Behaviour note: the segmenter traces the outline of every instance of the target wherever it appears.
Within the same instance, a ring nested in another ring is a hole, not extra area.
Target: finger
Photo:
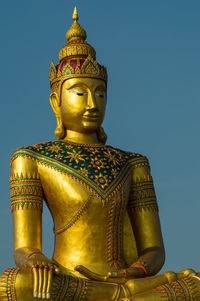
[[[53,268],[51,267],[49,267],[48,272],[48,279],[46,293],[46,298],[48,299],[52,298],[51,297],[50,291],[53,278]]]
[[[42,297],[42,293],[43,281],[43,266],[39,265],[38,271],[39,273],[39,278],[38,293],[38,298],[41,298]]]
[[[77,266],[75,268],[76,272],[77,271],[88,278],[92,280],[101,281],[105,281],[107,280],[107,276],[102,275],[95,273],[91,271],[85,267],[81,265]]]
[[[108,278],[122,278],[124,275],[125,274],[121,271],[117,272],[108,272],[107,277]]]
[[[45,299],[46,297],[47,284],[48,280],[48,267],[46,266],[44,266],[43,271],[43,281],[42,294],[42,298]]]
[[[123,270],[116,272],[109,272],[108,275],[109,278],[127,278],[128,274],[127,272],[128,270],[127,269],[123,269]]]
[[[36,298],[37,298],[38,294],[38,286],[39,282],[38,281],[39,277],[38,272],[38,267],[34,265],[32,268],[33,274],[33,297]]]

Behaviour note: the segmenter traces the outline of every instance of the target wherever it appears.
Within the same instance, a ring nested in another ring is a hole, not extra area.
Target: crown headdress
[[[52,89],[58,87],[59,83],[65,80],[70,78],[81,77],[90,77],[100,79],[107,81],[107,72],[105,67],[96,62],[96,52],[94,48],[85,41],[87,37],[86,31],[82,28],[78,22],[78,14],[75,6],[73,17],[74,22],[71,27],[66,33],[66,37],[68,41],[66,45],[61,49],[59,55],[59,60],[60,62],[56,67],[52,59],[49,77],[50,83]]]

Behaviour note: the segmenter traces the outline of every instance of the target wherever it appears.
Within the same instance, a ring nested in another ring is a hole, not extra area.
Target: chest
[[[100,190],[99,187],[95,181],[91,183],[87,178],[82,179],[78,174],[73,175],[69,172],[61,172],[47,165],[39,165],[38,169],[42,186],[47,204],[51,212],[55,222],[61,224],[67,220],[69,220],[77,213],[81,214],[85,209],[90,207],[90,213],[95,217],[100,218],[100,216],[107,216],[112,208],[113,213],[118,211],[122,212],[122,208],[126,208],[128,202],[130,189],[130,173],[127,173],[126,177],[118,179],[116,184],[112,182],[110,186],[107,187],[107,190]]]

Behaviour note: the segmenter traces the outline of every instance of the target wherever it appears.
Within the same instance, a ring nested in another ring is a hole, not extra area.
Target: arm
[[[11,197],[11,208],[13,215],[14,246],[15,263],[21,268],[29,268],[33,270],[34,286],[34,295],[39,297],[43,292],[43,296],[49,293],[52,277],[52,270],[54,266],[53,262],[42,254],[42,218],[43,192],[39,176],[37,170],[37,166],[36,162],[26,157],[20,157],[16,158],[11,164],[11,175],[10,179]]]
[[[12,162],[11,167],[10,187],[11,191],[11,210],[13,214],[14,245],[14,251],[15,261],[18,266],[21,267],[24,265],[29,255],[34,252],[42,252],[42,217],[43,195],[39,177],[37,171],[37,167],[36,162],[32,160],[25,157],[18,157]]]
[[[136,263],[133,263],[132,266],[137,266],[141,273],[146,274],[145,269],[148,275],[154,275],[160,270],[164,263],[165,258],[165,254],[159,218],[158,211],[152,178],[150,172],[150,166],[140,166],[133,168],[132,177],[132,183],[130,201],[128,205],[128,211],[133,230],[135,236],[138,252],[139,257]],[[140,265],[145,267],[144,271],[139,267]]]
[[[109,278],[114,280],[121,278],[128,279],[137,278],[154,275],[160,270],[164,263],[165,258],[165,254],[158,213],[158,209],[152,178],[150,172],[150,168],[148,164],[148,160],[144,157],[142,158],[143,162],[132,168],[132,173],[130,197],[127,210],[128,210],[129,215],[135,237],[139,257],[137,261],[131,264],[129,268],[121,271],[109,273]]]

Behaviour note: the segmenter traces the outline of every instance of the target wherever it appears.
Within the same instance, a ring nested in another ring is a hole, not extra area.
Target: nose
[[[87,104],[87,109],[91,110],[92,109],[97,109],[97,107],[94,93],[91,92],[93,91],[89,91],[88,95]]]

